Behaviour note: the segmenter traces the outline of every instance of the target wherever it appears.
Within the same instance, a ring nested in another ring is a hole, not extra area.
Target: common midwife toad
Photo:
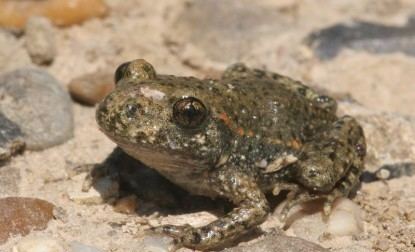
[[[294,205],[318,198],[325,198],[324,214],[329,215],[333,201],[340,196],[348,196],[352,188],[357,184],[364,165],[365,149],[365,139],[362,129],[355,119],[349,116],[336,117],[336,102],[330,97],[321,95],[299,82],[278,74],[249,68],[242,64],[231,65],[219,80],[202,79],[157,74],[152,65],[141,59],[122,64],[115,72],[116,89],[105,98],[97,109],[96,118],[101,130],[129,155],[141,161],[174,183],[194,194],[216,197],[225,197],[237,205],[232,211],[208,225],[198,228],[189,225],[156,227],[155,231],[172,236],[178,245],[204,250],[219,246],[242,235],[265,220],[270,209],[264,194],[270,192],[276,195],[283,190],[289,191],[282,215],[285,216]]]

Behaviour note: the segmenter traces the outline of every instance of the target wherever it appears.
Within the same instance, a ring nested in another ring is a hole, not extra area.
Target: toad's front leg
[[[175,238],[175,243],[177,243],[177,247],[183,246],[200,250],[205,250],[222,246],[222,245],[239,237],[251,229],[265,221],[266,217],[269,212],[269,205],[264,195],[258,187],[253,178],[245,174],[237,172],[228,168],[221,168],[220,170],[212,172],[209,178],[212,189],[220,195],[229,199],[237,206],[234,209],[223,217],[205,226],[199,228],[195,228],[189,225],[181,226],[176,226],[168,225],[154,228],[154,231],[166,234]]]

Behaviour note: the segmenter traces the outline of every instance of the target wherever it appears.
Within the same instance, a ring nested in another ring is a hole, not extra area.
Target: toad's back
[[[204,93],[210,96],[203,99],[210,102],[210,107],[232,130],[236,135],[260,138],[269,143],[287,145],[304,142],[309,138],[335,120],[336,103],[333,99],[326,96],[321,96],[308,87],[287,77],[258,70],[246,69],[236,65],[226,71],[220,80],[213,82],[215,86],[205,85],[210,92]]]

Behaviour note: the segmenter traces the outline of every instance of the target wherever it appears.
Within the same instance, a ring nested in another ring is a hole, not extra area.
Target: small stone
[[[100,71],[81,76],[74,79],[68,84],[68,88],[70,93],[74,100],[87,105],[94,105],[102,100],[109,92],[113,90],[115,86],[114,83],[113,75],[107,72]]]
[[[131,195],[126,197],[125,197],[118,200],[115,205],[114,207],[114,211],[121,213],[127,214],[131,214],[135,213],[136,210],[138,205],[138,200],[136,196],[135,195]]]
[[[236,247],[223,250],[223,252],[258,252],[273,251],[296,252],[300,251],[315,252],[319,252],[328,251],[328,250],[318,245],[299,238],[282,235],[274,232],[268,234],[263,238],[251,244]]]
[[[76,241],[70,242],[71,252],[102,252],[102,250],[89,246],[88,246]]]
[[[56,54],[56,50],[54,29],[49,19],[42,17],[31,17],[27,22],[25,29],[25,44],[28,52],[32,60],[35,64],[42,65],[50,64],[53,60]]]
[[[50,19],[55,25],[62,26],[66,26],[74,24],[78,24],[93,17],[104,17],[108,12],[108,8],[104,0],[45,0],[41,1],[35,0],[18,1],[12,0],[4,0],[0,2],[0,26],[11,28],[23,28],[30,17],[35,16],[44,16]]]
[[[53,211],[54,205],[46,201],[34,198],[12,197],[8,197],[0,199],[0,243],[5,242],[12,235],[26,235],[33,230],[42,230],[46,228],[48,223],[53,217]]]
[[[13,248],[13,252],[66,252],[63,245],[58,241],[54,239],[45,237],[38,237],[34,238],[27,238],[20,240],[18,244],[14,247]]]
[[[73,136],[73,116],[71,100],[68,94],[58,81],[44,70],[28,68],[24,68],[0,75],[0,107],[1,113],[20,128],[24,135],[23,139],[26,144],[27,149],[36,150],[44,149],[64,142]]]

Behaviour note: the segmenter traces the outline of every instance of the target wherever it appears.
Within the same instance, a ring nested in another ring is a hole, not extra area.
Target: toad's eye
[[[204,122],[206,118],[208,113],[206,108],[202,102],[196,98],[192,97],[187,97],[177,101],[173,106],[173,119],[176,124],[183,128],[187,128],[192,129],[199,127]]]

